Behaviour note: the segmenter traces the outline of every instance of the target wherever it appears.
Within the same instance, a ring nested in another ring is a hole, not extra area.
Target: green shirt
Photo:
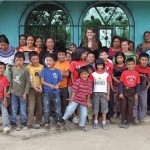
[[[26,94],[29,94],[30,82],[30,77],[28,69],[25,67],[19,68],[13,67],[12,70],[12,74],[11,89],[11,93],[17,96],[23,96],[24,92]]]

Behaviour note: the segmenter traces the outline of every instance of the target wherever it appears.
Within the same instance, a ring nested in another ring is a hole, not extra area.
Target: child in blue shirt
[[[62,81],[62,76],[61,72],[57,69],[54,68],[54,66],[57,60],[57,56],[54,54],[47,54],[45,58],[45,60],[46,68],[43,69],[40,74],[41,80],[43,91],[43,106],[45,122],[45,127],[46,129],[50,129],[50,115],[52,104],[51,106],[52,101],[54,103],[54,107],[57,121],[58,126],[59,125],[61,121],[62,116],[61,111],[61,103],[59,91],[58,85],[59,86],[61,79]]]

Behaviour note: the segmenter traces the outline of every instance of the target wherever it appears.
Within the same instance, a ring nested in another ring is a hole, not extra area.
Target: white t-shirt
[[[102,92],[107,93],[107,86],[108,82],[112,81],[111,80],[111,78],[109,74],[105,72],[99,73],[100,72],[95,72],[93,73],[92,74],[92,75],[94,79],[94,85],[93,92]]]

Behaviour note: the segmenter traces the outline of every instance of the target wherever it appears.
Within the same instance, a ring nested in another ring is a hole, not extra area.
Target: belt
[[[124,86],[125,89],[134,89],[134,87],[128,87]]]

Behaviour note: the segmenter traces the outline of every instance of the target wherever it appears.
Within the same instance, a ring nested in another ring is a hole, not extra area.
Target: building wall
[[[10,45],[18,46],[19,26],[19,21],[21,17],[21,16],[27,7],[27,3],[28,5],[32,2],[26,1],[19,1],[15,2],[11,1],[2,1],[4,2],[0,2],[0,34],[6,34],[10,42]],[[145,14],[150,14],[150,8],[149,10],[150,2],[146,1],[140,2],[142,1],[128,1],[127,0],[126,5],[130,10],[133,15],[135,22],[135,46],[143,41],[143,33],[148,30],[150,30],[150,24],[149,26],[150,18],[150,17],[145,17]],[[78,2],[72,1],[62,1],[59,3],[63,5],[62,6],[66,8],[72,17],[73,21],[73,25],[78,25],[78,24],[80,17],[81,14],[88,5],[89,5],[90,1],[76,1]],[[78,28],[76,26],[74,29],[74,36],[72,39],[77,45],[78,43],[78,36],[81,38],[80,35],[78,35]],[[28,10],[25,12],[28,13]],[[21,18],[24,19],[25,21],[25,18]]]

